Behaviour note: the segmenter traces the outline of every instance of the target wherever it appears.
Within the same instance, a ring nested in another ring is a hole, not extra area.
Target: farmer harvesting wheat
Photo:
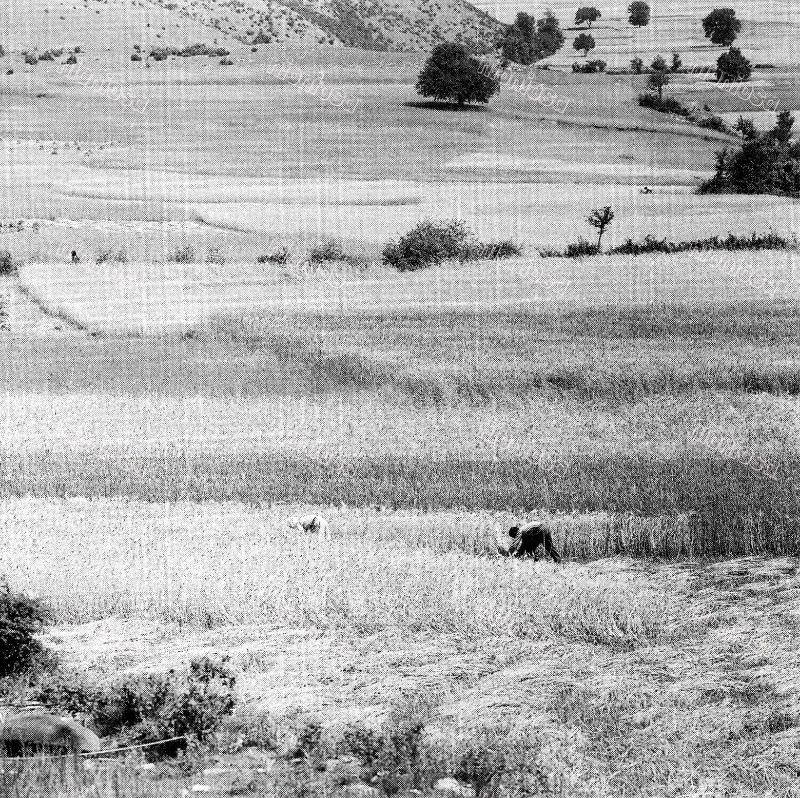
[[[556,563],[561,562],[561,556],[553,546],[551,531],[545,521],[539,519],[520,526],[512,526],[508,533],[512,540],[507,549],[499,544],[498,549],[503,556],[522,558],[527,557],[533,557],[538,560],[537,550],[540,544]]]

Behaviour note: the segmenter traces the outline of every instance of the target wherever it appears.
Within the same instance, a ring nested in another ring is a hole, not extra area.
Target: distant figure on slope
[[[520,526],[512,526],[507,534],[513,539],[507,550],[498,545],[499,552],[504,556],[521,558],[526,557],[532,557],[538,561],[537,549],[541,545],[557,564],[561,560],[561,556],[553,546],[552,537],[549,527],[545,521],[536,520]]]
[[[77,253],[74,249],[71,253],[71,263],[76,264],[80,262],[80,259]]]
[[[331,540],[328,522],[322,517],[318,515],[304,515],[306,516],[294,517],[289,518],[288,523],[290,528],[301,530],[308,533],[318,534],[326,540]]]

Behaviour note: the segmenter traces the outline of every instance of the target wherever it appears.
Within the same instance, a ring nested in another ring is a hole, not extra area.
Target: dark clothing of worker
[[[537,552],[539,545],[543,547],[545,552],[552,557],[553,561],[557,563],[561,561],[561,556],[553,545],[551,533],[547,525],[539,520],[520,526],[514,526],[509,529],[509,534],[513,539],[506,555],[520,558],[533,557],[535,561],[539,559]]]
[[[79,263],[79,257],[76,251],[72,251],[71,256],[71,261],[74,265],[75,264]]]

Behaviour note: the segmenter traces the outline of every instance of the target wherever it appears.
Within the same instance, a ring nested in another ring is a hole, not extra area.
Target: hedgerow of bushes
[[[644,93],[639,95],[638,101],[640,106],[645,107],[664,113],[674,114],[693,122],[701,127],[727,133],[734,134],[734,130],[727,125],[722,118],[712,114],[701,114],[697,110],[686,107],[673,97],[668,96],[660,98],[655,93]]]
[[[638,255],[656,253],[671,254],[692,251],[704,251],[719,250],[734,251],[757,250],[797,250],[800,246],[796,237],[786,238],[772,231],[765,233],[753,233],[749,236],[740,236],[730,233],[725,237],[715,236],[703,239],[679,242],[671,242],[648,235],[641,241],[636,242],[629,238],[622,244],[603,253],[598,245],[579,238],[578,242],[568,244],[565,250],[541,250],[539,254],[544,258],[560,257],[571,258],[591,256],[600,254],[615,255]]]

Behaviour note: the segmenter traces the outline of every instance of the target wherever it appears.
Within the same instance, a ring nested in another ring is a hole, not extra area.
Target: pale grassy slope
[[[134,43],[146,48],[165,44],[181,46],[196,42],[212,42],[216,39],[222,45],[237,45],[236,40],[213,27],[146,0],[112,0],[105,2],[98,0],[15,0],[0,5],[0,42],[7,51],[15,52],[24,49],[43,51],[51,48],[79,46],[102,64],[122,65],[128,62]]]
[[[239,315],[259,310],[275,313],[325,314],[396,313],[415,311],[525,309],[596,306],[604,303],[758,301],[792,298],[798,289],[798,256],[787,252],[703,253],[635,257],[615,256],[583,260],[527,258],[494,263],[445,266],[404,274],[381,268],[362,273],[346,270],[312,273],[306,279],[300,270],[295,278],[280,269],[243,265],[171,267],[138,263],[108,266],[31,263],[22,266],[20,278],[27,291],[45,308],[92,331],[146,333],[194,328],[219,315]]]
[[[443,0],[439,3],[428,0],[312,0],[308,3],[276,0],[253,0],[240,4],[227,3],[222,0],[176,0],[173,4],[184,15],[215,26],[225,32],[249,43],[257,33],[263,32],[271,43],[301,42],[365,47],[369,49],[426,50],[440,41],[464,38],[485,45],[491,42],[500,24],[464,0]],[[167,0],[157,0],[166,6]]]

